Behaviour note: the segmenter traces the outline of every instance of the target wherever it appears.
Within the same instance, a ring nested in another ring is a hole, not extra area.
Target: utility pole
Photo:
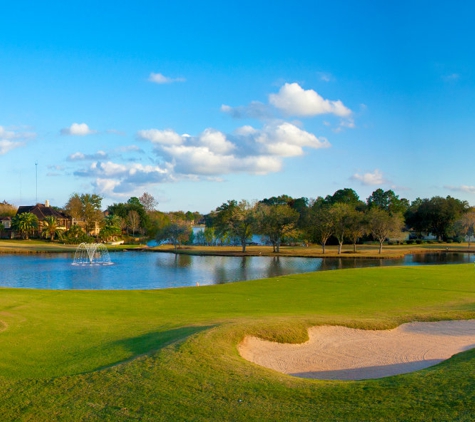
[[[38,202],[38,196],[37,194],[38,192],[37,187],[38,189],[37,178],[37,169],[38,161],[35,161],[36,177],[36,205]]]

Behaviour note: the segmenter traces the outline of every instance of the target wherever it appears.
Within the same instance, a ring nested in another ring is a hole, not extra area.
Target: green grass
[[[247,333],[278,341],[299,342],[306,340],[306,327],[321,324],[338,324],[366,328],[388,328],[412,320],[427,320],[475,318],[475,271],[472,265],[376,268],[313,273],[223,285],[150,291],[56,291],[0,289],[0,392],[0,420],[50,421],[55,420],[238,420],[358,420],[473,420],[475,416],[475,351],[466,351],[439,365],[419,372],[377,380],[350,382],[304,380],[274,372],[245,361],[239,356],[236,346]]]

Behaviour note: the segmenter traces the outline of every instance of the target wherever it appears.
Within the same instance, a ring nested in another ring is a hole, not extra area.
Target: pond
[[[110,254],[113,265],[105,266],[72,266],[73,254],[15,255],[0,255],[0,286],[7,287],[45,289],[86,289],[101,290],[158,289],[202,285],[218,284],[307,272],[353,268],[402,265],[419,265],[461,263],[472,263],[475,259],[475,255],[464,253],[452,253],[409,255],[404,258],[379,260],[375,259],[271,257],[231,257],[178,255],[166,253],[136,252],[129,251]]]

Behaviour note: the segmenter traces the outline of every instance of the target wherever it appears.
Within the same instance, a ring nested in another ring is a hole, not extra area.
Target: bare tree
[[[135,235],[135,231],[140,227],[140,217],[137,211],[134,210],[130,210],[127,216],[127,225],[132,231],[133,235]]]
[[[143,195],[142,196],[138,198],[140,203],[144,208],[146,212],[150,212],[155,211],[156,206],[158,205],[158,201],[150,194],[146,192],[145,191]]]

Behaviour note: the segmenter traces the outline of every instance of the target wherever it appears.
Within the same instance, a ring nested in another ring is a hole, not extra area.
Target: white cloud
[[[0,140],[0,155],[4,155],[8,152],[16,148],[23,146],[23,142],[15,142],[8,140],[4,139]]]
[[[219,131],[212,129],[207,129],[200,135],[200,142],[203,146],[208,148],[212,151],[218,154],[226,154],[237,148],[236,146],[227,140],[225,134]]]
[[[196,137],[180,135],[170,130],[162,131],[155,129],[138,132],[138,137],[152,142],[155,147],[155,153],[172,166],[175,174],[190,176],[214,176],[242,172],[247,172],[253,174],[263,174],[281,171],[284,157],[298,156],[304,154],[304,148],[324,148],[330,145],[326,139],[317,137],[290,123],[284,122],[276,122],[265,126],[261,129],[256,129],[251,126],[244,126],[238,129],[230,136],[209,127]]]
[[[153,129],[149,129],[147,130],[142,130],[138,131],[137,136],[140,139],[148,140],[155,144],[168,145],[180,145],[184,142],[184,138],[188,137],[187,135],[181,136],[177,134],[177,133],[170,129],[163,130]]]
[[[68,128],[65,128],[61,129],[61,134],[65,135],[80,136],[84,136],[96,133],[98,131],[92,130],[90,129],[86,123],[80,123],[82,124],[74,123]]]
[[[263,130],[254,134],[256,141],[264,147],[264,151],[271,155],[286,157],[304,155],[303,147],[307,147],[315,149],[326,148],[331,144],[324,138],[319,139],[315,135],[305,131],[290,123],[286,122],[276,124],[266,125]]]
[[[269,100],[270,104],[282,111],[287,115],[304,116],[312,116],[322,114],[333,114],[342,117],[346,117],[350,116],[352,112],[339,100],[333,101],[325,99],[319,95],[315,90],[305,90],[296,83],[287,83],[282,86],[277,94],[269,94]]]
[[[464,192],[466,193],[475,194],[475,186],[464,185],[458,186],[451,186],[447,185],[443,187],[445,188],[454,191]]]
[[[139,190],[148,185],[173,181],[173,176],[171,175],[169,166],[143,165],[139,163],[134,163],[122,164],[109,161],[105,162],[93,162],[88,168],[74,172],[74,176],[90,178],[94,179],[93,184],[97,193],[103,194],[112,197],[126,195]]]
[[[173,78],[167,77],[160,73],[154,73],[152,72],[149,77],[147,81],[152,82],[158,84],[167,84],[177,82],[183,82],[186,80],[183,78]]]
[[[106,159],[107,157],[107,153],[103,151],[98,151],[94,154],[85,154],[80,152],[76,152],[72,154],[69,155],[67,159],[69,161],[76,161],[91,160]]]
[[[25,142],[36,137],[36,134],[32,132],[20,132],[11,130],[7,130],[2,126],[0,126],[0,155],[4,155],[12,150],[25,145]]]
[[[382,172],[377,169],[372,173],[369,172],[362,175],[361,175],[357,173],[352,176],[351,179],[354,180],[360,181],[363,185],[382,185],[388,183],[388,181],[384,178]]]

